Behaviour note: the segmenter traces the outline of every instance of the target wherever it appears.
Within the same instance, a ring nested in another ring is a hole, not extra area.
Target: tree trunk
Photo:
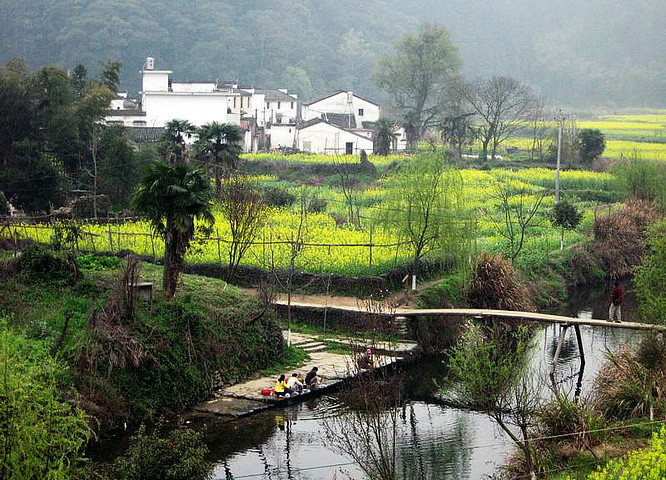
[[[490,139],[486,139],[482,140],[482,152],[480,160],[484,161],[487,159],[488,151],[488,145],[490,141]]]
[[[167,223],[167,233],[165,239],[164,271],[163,274],[163,290],[165,298],[170,299],[175,295],[177,287],[179,273],[180,271],[180,259],[178,255],[178,240],[175,236],[174,233],[169,230],[170,220]]]
[[[215,185],[216,197],[219,199],[221,196],[221,180],[220,167],[216,165],[215,170]]]

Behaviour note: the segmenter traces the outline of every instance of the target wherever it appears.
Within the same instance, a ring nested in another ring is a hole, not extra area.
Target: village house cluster
[[[129,99],[127,93],[119,93],[112,102],[105,118],[106,124],[120,124],[126,126],[129,137],[138,140],[157,139],[167,123],[173,119],[186,120],[197,127],[213,121],[239,126],[243,133],[243,150],[250,153],[263,150],[288,149],[323,154],[357,154],[362,150],[373,153],[373,126],[380,116],[380,106],[349,91],[340,90],[313,101],[301,104],[296,94],[284,89],[264,89],[240,86],[233,82],[176,82],[171,79],[172,70],[156,70],[154,58],[148,57],[142,71],[142,89],[137,100]],[[406,148],[406,139],[403,128],[396,128],[392,148],[398,150]]]

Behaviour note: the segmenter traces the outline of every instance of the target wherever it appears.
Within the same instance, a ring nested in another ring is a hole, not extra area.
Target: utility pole
[[[558,122],[558,142],[557,155],[556,178],[556,203],[559,203],[560,197],[559,198],[560,182],[560,175],[561,155],[562,133],[562,125],[564,117],[560,108],[556,119]]]

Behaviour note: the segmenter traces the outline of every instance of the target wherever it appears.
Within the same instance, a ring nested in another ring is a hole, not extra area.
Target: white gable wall
[[[345,154],[347,143],[352,143],[353,153],[358,154],[361,150],[365,150],[370,155],[373,151],[373,144],[372,140],[355,134],[346,130],[338,128],[325,122],[320,122],[308,127],[300,129],[297,134],[297,149],[304,151],[308,151],[312,153],[325,154]]]
[[[283,147],[290,148],[294,148],[294,142],[296,129],[295,125],[285,125],[274,124],[265,132],[270,135],[270,148],[276,148]]]
[[[322,113],[354,114],[357,126],[361,127],[361,122],[366,121],[376,122],[379,119],[380,109],[377,105],[362,99],[350,92],[340,92],[336,94],[309,105],[303,105],[302,112],[302,119],[305,121],[315,118],[321,118]],[[351,96],[351,103],[347,102]]]

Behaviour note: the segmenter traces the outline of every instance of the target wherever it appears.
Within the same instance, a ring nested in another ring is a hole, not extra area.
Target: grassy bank
[[[8,326],[11,330],[24,333],[30,341],[38,342],[55,355],[65,367],[61,385],[77,390],[80,404],[106,427],[150,420],[166,412],[178,412],[206,398],[216,386],[241,381],[273,365],[283,349],[282,336],[276,319],[270,311],[265,312],[257,299],[220,280],[184,274],[180,291],[173,301],[164,301],[161,292],[162,267],[143,264],[141,280],[154,283],[153,301],[137,300],[132,317],[113,316],[118,300],[116,288],[120,267],[103,270],[83,270],[84,278],[77,281],[33,277],[23,272],[5,271],[0,287],[0,310],[9,317]]]

